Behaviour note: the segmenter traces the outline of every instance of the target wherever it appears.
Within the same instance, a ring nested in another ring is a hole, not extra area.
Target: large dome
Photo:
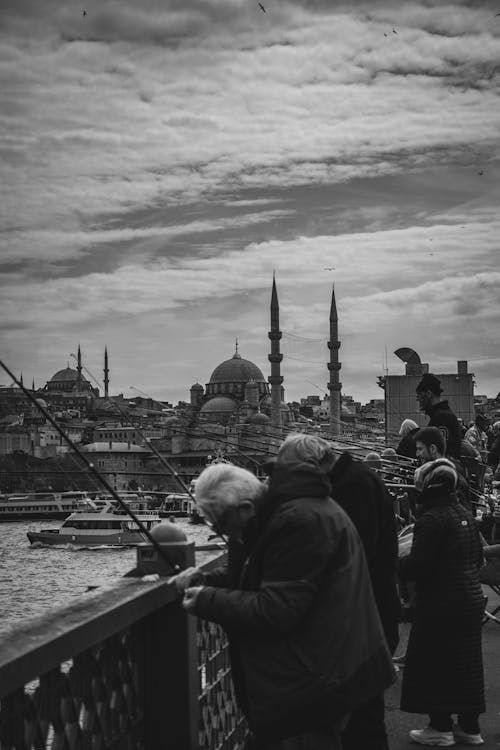
[[[251,380],[263,382],[266,382],[263,374],[259,368],[253,363],[248,360],[243,359],[236,351],[232,358],[223,362],[215,368],[210,378],[210,384],[227,383],[246,383]]]
[[[55,373],[50,380],[50,382],[76,382],[78,379],[78,373],[76,369],[70,368],[68,365],[68,367]],[[88,382],[82,374],[81,382]]]

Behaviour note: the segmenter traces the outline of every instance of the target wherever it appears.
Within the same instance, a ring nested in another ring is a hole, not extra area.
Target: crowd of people
[[[388,456],[416,458],[413,543],[401,560],[398,554],[397,523],[393,502],[374,458],[359,462],[348,452],[336,453],[329,442],[313,434],[291,434],[284,440],[276,457],[264,466],[268,478],[263,482],[248,470],[228,463],[211,464],[200,475],[196,488],[197,511],[228,543],[227,563],[221,568],[207,572],[190,567],[174,578],[187,613],[222,625],[229,637],[233,680],[239,705],[247,719],[254,750],[388,750],[390,742],[385,721],[384,691],[396,680],[393,657],[398,645],[401,616],[401,583],[411,587],[413,616],[402,678],[401,711],[427,715],[427,725],[410,731],[409,740],[424,745],[483,744],[478,718],[485,710],[481,638],[484,601],[479,575],[484,559],[483,545],[468,499],[460,492],[462,428],[446,401],[441,401],[439,379],[427,373],[416,390],[420,408],[430,416],[429,425],[421,430],[411,419],[402,422],[400,446]],[[484,429],[476,423],[464,437],[479,451],[488,450]],[[500,450],[500,434],[488,451]]]

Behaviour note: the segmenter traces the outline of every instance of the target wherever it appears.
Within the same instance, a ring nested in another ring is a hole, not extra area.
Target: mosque
[[[215,368],[205,388],[197,382],[190,387],[190,406],[192,414],[200,424],[208,422],[222,425],[243,424],[256,427],[290,428],[293,423],[293,416],[285,401],[281,364],[283,356],[280,350],[280,341],[282,336],[279,320],[279,305],[275,278],[273,278],[271,298],[271,315],[269,337],[271,344],[271,351],[268,357],[271,367],[271,374],[267,381],[258,365],[240,356],[237,340],[234,354]],[[330,393],[332,433],[338,434],[340,422],[340,393],[338,353],[340,345],[338,338],[338,321],[334,291],[330,313],[330,340],[328,344],[330,359],[328,366],[330,373],[330,381],[328,385]]]
[[[273,276],[270,310],[270,329],[268,336],[271,345],[268,357],[271,367],[271,373],[267,380],[258,365],[240,356],[237,340],[232,357],[219,364],[213,371],[205,388],[198,382],[190,387],[190,400],[188,410],[191,426],[210,424],[227,427],[242,425],[262,431],[269,428],[283,429],[292,427],[294,416],[285,402],[281,364],[283,357],[279,346],[282,336],[279,319],[279,305],[275,278]],[[68,366],[54,374],[39,393],[53,401],[63,400],[68,403],[71,399],[91,401],[100,397],[99,390],[84,377],[80,347],[78,346],[77,364],[76,369]],[[339,347],[335,295],[333,290],[330,314],[330,338],[328,345],[330,352],[330,361],[327,365],[330,373],[330,424],[332,434],[338,434],[340,423],[340,397],[341,385],[337,376],[341,366],[338,360]],[[104,398],[108,398],[109,386],[108,352],[105,348],[104,361]]]

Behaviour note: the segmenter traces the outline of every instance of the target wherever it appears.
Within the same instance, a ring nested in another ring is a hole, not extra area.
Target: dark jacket
[[[456,501],[455,495],[438,488],[422,493],[421,498],[423,511],[415,523],[413,543],[410,554],[400,562],[400,571],[403,578],[416,582],[414,619],[409,639],[402,685],[401,709],[413,713],[445,712],[453,713],[470,711],[480,713],[485,710],[481,640],[483,609],[483,597],[478,575],[483,559],[480,537],[473,518],[469,511]]]
[[[398,627],[401,611],[397,585],[398,549],[396,519],[392,501],[382,480],[377,474],[345,452],[339,458],[329,476],[332,486],[332,497],[346,512],[354,524],[362,541],[371,577],[372,585],[384,631],[391,653],[395,651],[399,638]]]
[[[243,546],[229,561],[225,588],[207,586],[201,590],[196,603],[196,615],[223,625],[230,638],[233,679],[239,703],[247,717],[251,729],[260,737],[276,740],[320,727],[348,713],[358,705],[381,693],[393,680],[393,669],[374,600],[364,553],[354,526],[341,508],[329,497],[330,485],[326,475],[319,471],[285,471],[277,465],[270,480],[269,491],[254,520],[247,527]],[[219,575],[211,580],[219,585],[223,582]]]
[[[396,449],[396,453],[401,456],[409,458],[416,458],[416,444],[415,437],[420,428],[418,427],[413,429],[404,436],[401,440]]]
[[[460,425],[456,416],[449,406],[448,401],[444,400],[432,405],[426,412],[430,418],[428,426],[438,427],[444,434],[446,441],[446,455],[454,458],[460,461],[462,432]]]
[[[494,440],[492,444],[488,454],[487,463],[495,469],[498,465],[500,461],[500,436],[497,436]]]

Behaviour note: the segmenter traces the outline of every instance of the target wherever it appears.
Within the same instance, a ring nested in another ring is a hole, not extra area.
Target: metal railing
[[[247,734],[246,723],[236,705],[230,670],[227,639],[220,626],[187,616],[175,588],[167,579],[148,583],[139,578],[123,578],[114,586],[89,592],[69,606],[54,611],[8,633],[0,648],[0,750],[112,750],[244,750]],[[202,567],[206,570],[221,562],[220,558]]]

